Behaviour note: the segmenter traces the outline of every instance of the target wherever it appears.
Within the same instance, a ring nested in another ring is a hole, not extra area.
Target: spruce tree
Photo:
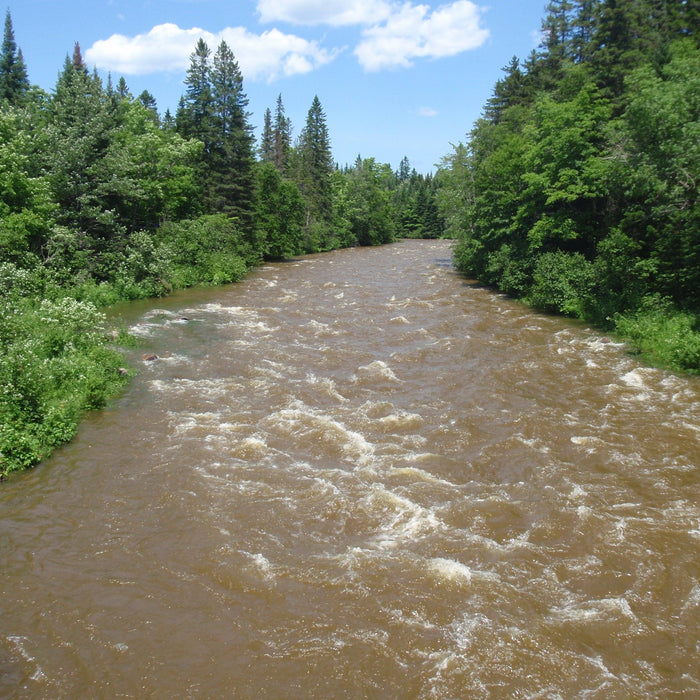
[[[308,112],[306,123],[299,137],[296,179],[307,203],[307,226],[314,220],[320,223],[330,224],[332,214],[332,199],[331,176],[334,169],[325,114],[319,99],[316,95]]]
[[[267,108],[264,115],[263,131],[262,132],[260,145],[258,152],[260,159],[263,163],[273,163],[274,155],[274,137],[272,125],[272,115],[270,109]]]
[[[273,162],[277,169],[283,172],[287,169],[289,154],[291,147],[291,122],[286,116],[281,94],[279,94],[277,100],[275,113],[274,138],[274,153]]]
[[[211,143],[211,123],[212,101],[210,78],[210,49],[201,37],[197,43],[194,51],[190,56],[190,64],[187,70],[185,80],[186,94],[180,101],[176,116],[177,128],[181,135],[186,138],[195,138],[205,143],[205,153],[209,150]]]
[[[247,111],[248,99],[243,90],[243,78],[233,52],[223,40],[216,51],[211,72],[212,125],[210,150],[208,162],[210,176],[209,189],[212,209],[238,218],[244,232],[251,233],[254,203],[254,138]]]
[[[6,100],[13,105],[19,105],[23,100],[29,89],[29,85],[26,68],[21,51],[16,46],[12,21],[9,8],[6,15],[3,40],[0,55],[0,103]]]

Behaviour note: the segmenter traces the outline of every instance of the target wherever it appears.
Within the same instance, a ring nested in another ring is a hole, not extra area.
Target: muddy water
[[[184,294],[122,312],[144,343],[132,357],[140,372],[124,396],[110,409],[87,420],[77,439],[39,468],[0,485],[0,697],[458,698],[693,697],[700,695],[700,384],[643,366],[591,329],[533,313],[490,291],[470,286],[451,271],[448,243],[413,241],[375,249],[348,250],[262,268],[240,285]],[[143,352],[156,352],[161,360],[141,363]]]

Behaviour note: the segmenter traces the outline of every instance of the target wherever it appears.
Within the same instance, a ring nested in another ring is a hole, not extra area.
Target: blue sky
[[[358,154],[391,164],[395,170],[404,155],[419,172],[433,171],[436,163],[464,138],[479,115],[502,69],[514,54],[524,60],[536,45],[546,0],[464,0],[420,2],[404,0],[8,0],[16,40],[24,56],[31,82],[51,93],[65,59],[77,41],[90,68],[95,67],[105,78],[110,72],[114,83],[123,75],[133,96],[146,89],[155,97],[161,114],[167,107],[174,113],[184,89],[183,79],[194,44],[201,35],[213,51],[223,38],[234,52],[242,71],[252,122],[259,136],[266,107],[273,109],[280,93],[297,137],[316,93],[326,113],[334,159],[341,164],[352,163]]]

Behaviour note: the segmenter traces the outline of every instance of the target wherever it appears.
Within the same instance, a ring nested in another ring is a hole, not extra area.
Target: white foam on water
[[[682,612],[687,612],[688,610],[700,608],[700,585],[696,584],[691,590],[688,595],[681,609]]]
[[[263,580],[270,581],[274,580],[275,576],[273,568],[269,560],[261,553],[252,553],[245,551],[240,552],[246,557],[250,564],[248,569],[260,576]]]
[[[299,400],[293,400],[289,407],[273,413],[267,418],[267,422],[277,429],[292,437],[299,436],[312,439],[320,446],[329,446],[338,449],[346,460],[354,462],[356,466],[365,466],[372,462],[375,447],[365,439],[363,435],[346,427],[343,423],[332,418],[324,412],[312,409]]]
[[[477,632],[484,630],[490,630],[492,627],[492,621],[482,613],[478,613],[474,615],[464,614],[461,619],[455,620],[449,625],[448,630],[452,639],[461,650],[465,650],[470,647],[473,642]],[[441,667],[445,668],[444,663]]]
[[[404,316],[398,316],[390,319],[391,322],[393,323],[406,325],[410,323],[406,317]]]
[[[357,376],[374,380],[381,379],[387,380],[393,382],[398,382],[400,381],[386,362],[379,360],[375,360],[369,364],[358,367],[357,372]]]
[[[562,622],[580,623],[597,622],[615,619],[624,618],[636,628],[641,628],[641,623],[630,607],[628,600],[624,597],[609,597],[595,600],[584,601],[579,604],[574,603],[566,606],[552,609],[551,613],[554,618]]]
[[[252,436],[241,440],[234,445],[233,452],[234,456],[241,459],[258,459],[265,456],[269,453],[268,446],[263,438]]]
[[[129,327],[128,331],[130,335],[132,335],[143,338],[150,337],[153,333],[159,326],[155,324],[139,323]]]
[[[246,307],[236,306],[226,306],[220,303],[206,303],[200,308],[206,312],[223,313],[234,316],[254,316],[256,312]]]
[[[369,492],[360,502],[360,507],[365,510],[371,520],[379,520],[379,529],[372,539],[373,544],[382,549],[393,549],[406,542],[414,542],[419,539],[442,530],[442,524],[433,510],[424,507],[404,496],[396,494],[380,484],[375,483],[371,487]]]
[[[45,680],[47,677],[35,658],[26,648],[29,642],[29,638],[19,635],[8,635],[6,638],[12,646],[27,663],[31,664],[35,667],[31,677],[30,675],[31,680],[38,682]]]
[[[382,417],[377,421],[385,431],[410,430],[416,430],[422,426],[424,422],[422,416],[416,413],[398,412]]]
[[[544,443],[541,439],[537,438],[527,438],[521,433],[519,433],[514,436],[516,440],[536,451],[542,454],[547,454],[551,451],[549,446]]]
[[[333,330],[328,324],[320,322],[314,319],[311,320],[302,327],[310,329],[316,337],[324,335],[336,335],[339,333]]]
[[[169,366],[176,366],[184,364],[191,364],[191,359],[184,355],[172,354],[168,354],[166,355],[159,355],[158,358],[159,361],[164,363]]]
[[[430,574],[440,581],[446,581],[457,584],[462,584],[466,585],[472,582],[472,572],[471,568],[464,564],[453,559],[439,558],[428,559],[426,565],[427,569]]]
[[[243,390],[243,386],[234,378],[200,379],[175,378],[170,380],[153,379],[149,383],[150,388],[159,393],[184,394],[188,396],[199,396],[212,399],[224,399]]]
[[[581,486],[577,484],[574,484],[572,489],[568,496],[569,499],[575,501],[579,501],[583,499],[588,496],[588,492]]]
[[[221,423],[221,414],[217,412],[190,412],[178,413],[170,412],[169,416],[175,424],[173,430],[176,435],[183,435],[190,431],[199,431],[205,428],[208,430],[213,426],[219,426]]]
[[[333,379],[326,377],[319,377],[312,374],[307,374],[307,382],[312,386],[321,390],[322,393],[343,403],[348,402],[348,399],[340,394],[337,390],[335,381]]]
[[[415,467],[392,467],[389,473],[409,477],[413,481],[420,481],[447,486],[452,489],[457,488],[456,485],[449,481],[435,476],[428,471]],[[417,460],[433,457],[429,452],[424,455],[410,455],[411,460]]]

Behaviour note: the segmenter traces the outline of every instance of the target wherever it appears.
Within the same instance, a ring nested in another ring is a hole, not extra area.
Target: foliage
[[[246,260],[250,258],[251,252],[234,220],[221,214],[200,217],[196,219],[164,223],[159,232],[161,246],[167,242],[168,248],[160,248],[167,255],[172,254],[171,263],[171,283],[174,288],[182,288],[199,284],[214,285],[238,281],[247,273]]]
[[[482,117],[473,127],[467,145],[458,144],[440,165],[437,203],[449,234],[456,236],[455,263],[465,273],[541,308],[589,320],[617,330],[657,360],[685,370],[698,370],[694,320],[700,308],[700,212],[697,187],[700,176],[700,60],[698,15],[689,3],[660,3],[650,0],[553,0],[547,4],[541,52],[532,54],[524,64],[514,57],[497,84]],[[648,308],[648,299],[667,299],[665,312]],[[662,337],[664,352],[650,342]]]
[[[644,299],[637,310],[629,314],[617,314],[614,319],[617,332],[630,341],[635,349],[656,364],[691,373],[700,374],[700,316],[687,312],[678,312],[668,299],[655,295]]]
[[[358,159],[354,169],[348,171],[345,196],[347,204],[345,215],[348,221],[350,234],[359,245],[376,245],[391,242],[394,238],[394,229],[393,212],[388,191],[381,186],[382,176],[390,175],[392,171],[386,172],[386,166],[378,166],[373,159]]]
[[[333,162],[330,147],[330,141],[325,115],[318,96],[315,96],[308,112],[306,124],[299,137],[293,162],[292,174],[307,204],[306,228],[310,226],[312,222],[328,226],[331,222],[333,209],[331,177],[333,172]]]
[[[305,204],[295,183],[283,179],[276,167],[271,163],[261,163],[257,170],[258,211],[256,218],[256,224],[259,230],[259,238],[264,256],[268,259],[283,260],[303,252],[303,228],[305,213]]]
[[[240,280],[250,267],[266,259],[278,259],[360,243],[374,244],[393,240],[397,220],[409,223],[399,228],[400,235],[439,235],[435,204],[437,181],[407,171],[398,179],[388,166],[366,160],[353,170],[340,171],[333,165],[326,117],[316,96],[296,146],[291,145],[292,128],[279,95],[274,112],[267,110],[260,164],[256,163],[242,75],[231,49],[222,41],[213,55],[202,39],[195,43],[185,81],[185,91],[174,119],[169,110],[160,118],[154,97],[146,90],[134,99],[123,77],[103,83],[97,73],[88,71],[78,43],[64,62],[52,95],[30,86],[8,11],[0,57],[0,387],[0,477],[13,469],[30,466],[73,435],[83,411],[102,405],[124,381],[118,353],[107,347],[102,330],[103,317],[96,309],[123,300],[164,295],[174,289],[199,284],[214,285]]]
[[[53,299],[41,299],[37,292],[58,294],[58,290],[47,290],[45,281],[37,275],[6,263],[0,266],[0,407],[0,478],[14,470],[31,466],[48,454],[55,446],[71,438],[83,413],[87,410],[103,406],[106,400],[115,393],[125,380],[119,371],[120,355],[108,348],[101,329],[103,317],[92,304],[64,296]]]

